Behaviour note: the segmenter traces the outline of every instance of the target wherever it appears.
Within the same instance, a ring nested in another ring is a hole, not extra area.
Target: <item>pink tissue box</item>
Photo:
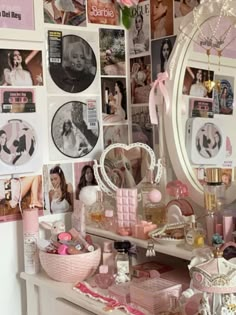
[[[171,281],[159,278],[152,278],[154,279],[149,279],[143,282],[133,283],[130,284],[130,296],[131,302],[137,304],[146,309],[152,314],[157,315],[161,312],[167,311],[172,299],[174,298],[177,300],[179,299],[182,289],[182,285]]]
[[[136,224],[133,226],[132,227],[132,236],[136,238],[143,239],[145,240],[149,238],[148,233],[156,229],[157,227],[157,225],[156,224],[152,224],[152,222],[142,221],[141,222]]]
[[[130,283],[126,282],[126,283],[119,284],[115,284],[111,286],[108,289],[108,293],[109,291],[110,296],[116,299],[121,303],[126,303],[124,304],[130,303]]]

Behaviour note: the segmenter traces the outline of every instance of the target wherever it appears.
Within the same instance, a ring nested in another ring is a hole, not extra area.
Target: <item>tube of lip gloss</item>
[[[39,234],[38,210],[37,208],[32,208],[34,209],[25,209],[23,212],[23,229],[24,251],[24,264],[25,272],[29,274],[35,274],[39,272],[39,258],[37,245]]]

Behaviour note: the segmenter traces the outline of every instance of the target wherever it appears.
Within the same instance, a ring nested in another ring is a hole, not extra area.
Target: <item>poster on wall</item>
[[[175,18],[180,18],[188,14],[189,13],[196,7],[200,4],[200,0],[187,0],[189,1],[174,0],[174,14]]]
[[[151,48],[152,68],[152,81],[156,81],[158,73],[163,72],[167,71],[166,70],[167,63],[175,43],[176,37],[177,36],[172,36],[161,39],[151,41]]]
[[[32,207],[37,207],[39,210],[39,215],[43,215],[43,208],[42,185],[42,175],[36,175],[34,176],[26,176],[18,178],[8,178],[0,179],[0,222],[13,221],[22,219],[21,209],[28,209]]]
[[[48,30],[48,37],[48,92],[53,93],[63,93],[65,92],[74,94],[77,93],[86,92],[86,94],[98,94],[98,80],[97,61],[96,57],[98,54],[98,39],[97,33],[93,32],[77,31],[68,31],[64,30],[62,31]]]
[[[38,136],[40,133],[40,120],[36,115],[32,114],[25,115],[23,120],[21,114],[14,114],[14,116],[10,114],[0,114],[0,163],[1,175],[8,174],[14,174],[37,171],[39,169],[42,162],[42,139]]]
[[[0,61],[1,59],[0,68],[0,85],[5,86],[36,86],[43,85],[43,80],[42,57],[42,51],[36,50],[22,50],[15,48],[17,49],[0,49]]]
[[[34,13],[34,0],[27,0],[27,6],[25,0],[1,0],[0,5],[0,28],[10,28],[15,29],[30,30],[34,30],[35,28]]]
[[[234,77],[232,77],[221,75],[215,75],[215,82],[217,82],[217,84],[215,88],[214,89],[213,95],[214,105],[214,112],[217,114],[232,115],[233,113],[234,101]]]
[[[113,125],[109,126],[105,126],[103,127],[104,143],[104,148],[105,148],[112,144],[119,143],[128,144],[128,125]]]
[[[87,0],[88,20],[88,22],[93,23],[99,24],[114,25],[119,25],[120,17],[119,7],[117,5],[115,1],[111,0],[102,1],[100,0]]]
[[[93,186],[98,185],[95,177],[93,168],[94,162],[95,161],[86,161],[84,162],[74,163],[74,171],[75,191],[75,199],[78,200],[79,200],[79,195],[82,189],[83,188],[87,186]]]
[[[103,124],[107,123],[110,124],[116,122],[124,122],[127,118],[127,105],[126,82],[126,78],[107,78],[103,77],[101,80],[102,100],[102,106]]]
[[[145,104],[149,102],[149,95],[151,87],[151,67],[150,56],[144,56],[142,57],[134,58],[130,59],[130,75],[131,81],[130,79],[131,89],[131,103],[134,104]]]
[[[173,11],[173,0],[164,0],[166,1],[160,0],[162,1],[151,1],[151,5],[150,10],[151,8],[151,39],[155,39],[172,35],[174,35]]]
[[[53,214],[64,213],[69,212],[73,210],[73,185],[72,164],[70,163],[63,163],[59,164],[49,164],[43,166],[43,177],[44,199],[44,207],[49,213]]]
[[[132,19],[131,26],[129,32],[129,50],[130,56],[137,55],[149,54],[150,44],[150,5],[149,1],[143,1],[145,2],[141,2],[136,6],[138,7],[131,8],[131,15]]]
[[[0,89],[0,113],[24,113],[35,112],[36,110],[35,99],[34,90],[32,89]]]
[[[99,135],[100,131],[99,122],[99,115],[97,98],[80,98],[80,100],[70,100],[67,98],[50,97],[49,100],[49,124],[50,136],[49,136],[51,144],[49,149],[51,160],[88,157],[96,153],[99,146]]]
[[[40,0],[43,1],[44,13],[44,22],[47,23],[64,25],[79,26],[86,26],[86,1],[84,0],[68,0],[64,1],[48,0]]]
[[[103,75],[121,75],[121,76],[126,74],[125,55],[125,34],[124,30],[112,29],[105,29],[101,28],[99,31],[100,53],[100,57],[101,73]]]

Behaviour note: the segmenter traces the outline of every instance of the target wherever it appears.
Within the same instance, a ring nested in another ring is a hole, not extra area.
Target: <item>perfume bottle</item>
[[[200,228],[197,224],[195,215],[191,215],[191,219],[189,224],[185,226],[185,238],[186,248],[190,250],[192,250],[195,248],[199,248],[204,246],[205,245],[204,238],[204,232],[202,228]]]
[[[147,195],[147,202],[144,208],[145,217],[146,221],[152,222],[152,223],[158,225],[156,226],[161,226],[167,223],[166,214],[166,206],[161,200],[162,196],[160,191],[156,189],[152,189]]]
[[[89,213],[88,215],[90,224],[96,227],[101,227],[104,219],[105,208],[102,191],[97,191],[96,197],[96,201],[90,208]]]
[[[154,171],[151,169],[149,169],[146,171],[145,182],[142,182],[141,187],[142,204],[142,208],[144,212],[145,206],[148,202],[149,202],[148,197],[149,192],[153,190],[153,189],[157,189],[158,186],[157,185],[154,181]],[[145,213],[143,213],[144,218],[145,220]]]
[[[204,186],[204,204],[206,212],[206,217],[207,237],[208,245],[212,245],[212,237],[215,232],[216,219],[218,215],[219,211],[223,209],[225,201],[225,186],[222,182],[222,170],[219,168],[206,168],[206,183]]]
[[[104,229],[115,233],[117,229],[117,221],[115,217],[114,216],[114,212],[115,211],[109,209],[105,210],[104,217],[103,227]]]
[[[114,243],[114,247],[117,251],[117,253],[115,259],[116,272],[115,281],[117,284],[120,283],[124,283],[130,281],[130,261],[128,252],[131,247],[131,243],[128,241],[115,241]]]
[[[96,284],[97,284],[99,288],[104,289],[106,289],[111,286],[114,282],[114,278],[113,274],[111,274],[110,275],[109,270],[107,265],[100,265],[99,269],[99,273],[95,275],[94,279]]]

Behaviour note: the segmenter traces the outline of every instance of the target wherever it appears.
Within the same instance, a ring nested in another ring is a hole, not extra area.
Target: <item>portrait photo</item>
[[[0,61],[1,59],[0,68],[0,85],[5,86],[36,86],[43,85],[43,80],[42,57],[42,52],[37,50],[31,50],[9,49],[0,49]]]
[[[90,186],[96,186],[98,185],[94,174],[93,165],[94,165],[94,161],[88,161],[84,162],[74,163],[74,167],[75,187],[75,199],[78,200],[79,200],[79,195],[83,187]]]
[[[53,214],[64,213],[69,212],[73,210],[73,185],[72,164],[70,163],[65,163],[61,164],[49,164],[43,166],[43,176],[44,198],[44,207],[49,213]]]
[[[234,77],[215,75],[215,80],[217,83],[213,93],[214,107],[214,112],[217,114],[231,115],[233,114],[234,94]]]
[[[47,23],[63,25],[80,26],[86,26],[86,1],[84,0],[59,0],[61,1],[55,0],[41,0],[43,1],[44,11],[44,22]]]
[[[151,1],[151,37],[152,39],[156,39],[167,36],[174,35],[174,31],[173,10],[173,0],[158,0],[154,1]]]
[[[167,37],[162,39],[154,40],[151,43],[151,48],[152,68],[152,81],[156,81],[158,73],[167,71],[166,70],[167,64],[173,48],[176,38],[176,36],[170,36],[172,37]]]
[[[130,59],[130,70],[131,98],[131,104],[144,104],[148,103],[149,99],[149,95],[151,88],[151,66],[150,55],[146,56],[134,58]]]
[[[202,69],[190,67],[186,67],[186,68],[183,85],[182,93],[185,95],[191,95],[189,96],[212,98],[212,90],[210,91],[207,89],[206,82],[210,80],[213,81],[214,76],[214,72],[213,71],[209,71],[205,69]]]
[[[174,3],[174,14],[175,18],[183,17],[184,16],[191,12],[192,10],[200,4],[200,0],[175,0]]]
[[[70,93],[77,93],[91,90],[94,85],[97,72],[97,68],[96,51],[94,51],[94,43],[98,39],[91,35],[95,33],[90,32],[81,32],[84,36],[84,37],[73,34],[64,35],[65,31],[62,32],[58,31],[48,31],[48,46],[49,75],[51,82],[49,80],[49,88],[50,92],[58,92],[62,91]]]
[[[36,175],[34,176],[26,176],[18,178],[8,178],[0,179],[0,222],[5,222],[10,221],[21,220],[22,216],[20,208],[23,209],[28,209],[36,206],[39,210],[39,215],[43,215],[43,206],[42,183],[42,175]]]
[[[101,75],[119,75],[123,76],[126,74],[125,55],[125,37],[124,30],[112,29],[106,29],[100,28],[99,31],[100,53]]]
[[[73,101],[69,102],[66,102],[55,111],[51,123],[51,134],[53,142],[58,151],[66,157],[74,158],[78,158],[83,157],[87,155],[93,150],[97,143],[99,135],[99,124],[95,116],[95,123],[92,129],[90,125],[88,119],[88,107],[87,103],[78,101]]]
[[[128,144],[128,125],[113,125],[109,126],[104,126],[103,129],[104,144],[104,148],[105,148],[112,144],[119,143]]]
[[[103,122],[108,124],[116,122],[122,122],[127,120],[127,104],[126,83],[126,79],[117,77],[109,78],[101,77],[102,103],[102,110]]]
[[[131,8],[131,26],[129,30],[129,47],[130,51],[129,52],[130,56],[137,55],[142,55],[147,54],[149,53],[150,45],[150,5],[149,1],[145,1],[138,4],[137,7]]]

